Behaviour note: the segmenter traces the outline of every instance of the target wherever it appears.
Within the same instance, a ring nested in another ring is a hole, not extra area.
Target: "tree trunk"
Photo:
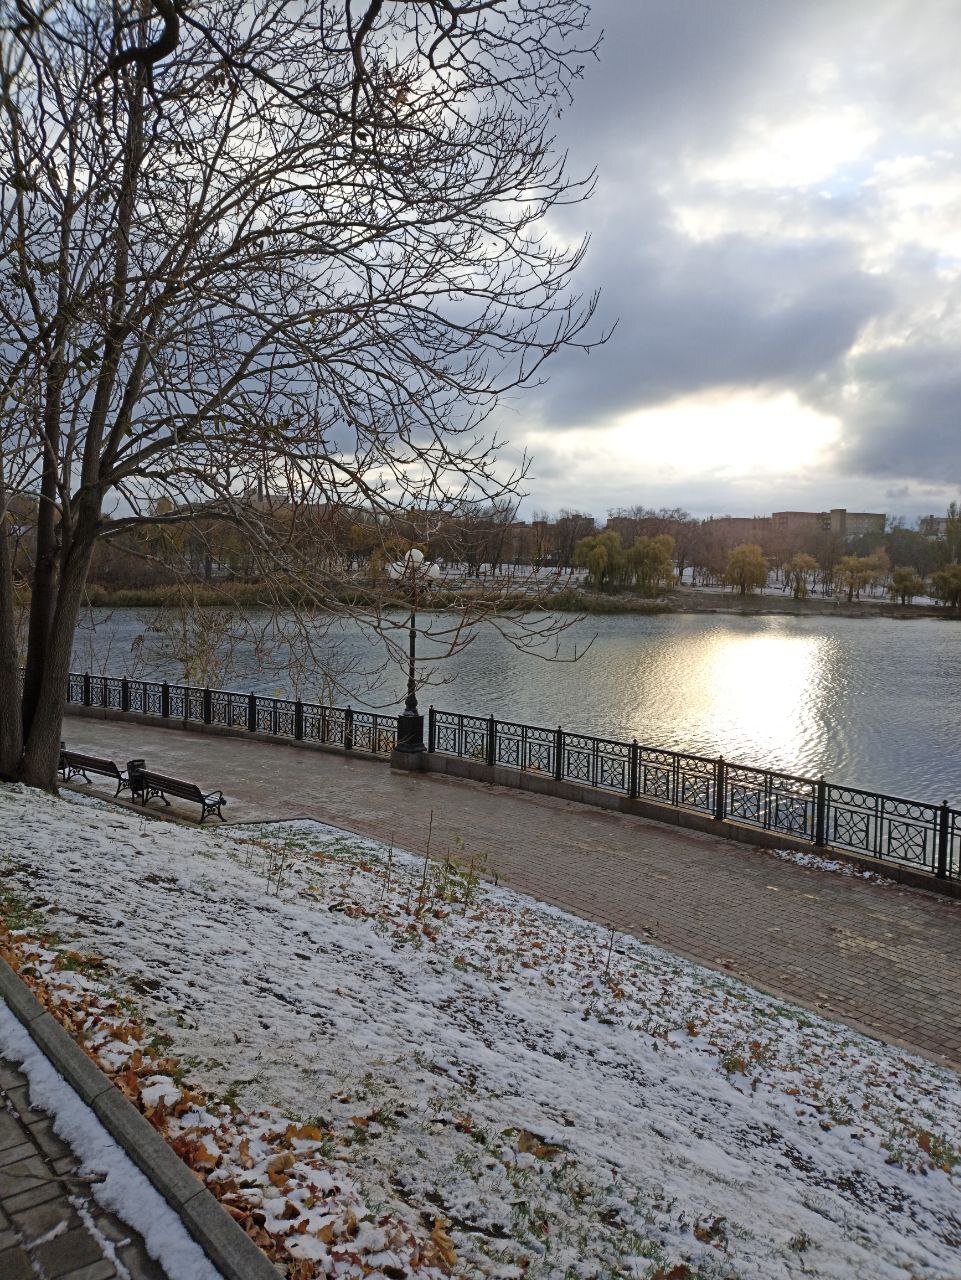
[[[22,752],[22,728],[14,596],[13,561],[10,540],[4,527],[4,507],[0,505],[0,778],[12,779],[16,776]]]
[[[31,585],[31,597],[22,707],[22,721],[24,738],[29,735],[32,719],[42,692],[46,662],[46,651],[56,602],[58,557],[55,501],[56,497],[56,471],[45,456],[42,495],[38,511],[36,560]]]
[[[63,353],[63,313],[66,301],[66,254],[62,252],[58,298],[58,313],[53,334],[54,347],[46,380],[43,410],[44,429],[40,497],[37,513],[36,554],[32,583],[28,638],[21,713],[23,738],[29,734],[32,717],[41,694],[46,650],[54,609],[59,563],[58,507],[60,466],[58,453],[61,439],[61,415],[65,369]]]
[[[42,673],[42,684],[29,731],[26,735],[20,773],[20,779],[28,785],[56,791],[59,753],[74,637],[93,545],[74,542],[64,567],[47,644]]]

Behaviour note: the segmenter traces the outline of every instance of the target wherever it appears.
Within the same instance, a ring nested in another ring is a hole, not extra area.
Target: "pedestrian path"
[[[523,892],[741,977],[753,984],[862,1030],[961,1067],[961,1008],[957,996],[957,975],[961,970],[961,903],[919,890],[807,868],[739,843],[563,800],[429,774],[403,774],[367,758],[136,724],[67,717],[63,733],[70,746],[118,760],[145,757],[151,766],[226,792],[231,822],[308,816],[421,853],[444,856],[449,850]]]
[[[143,1280],[168,1280],[166,1273],[147,1254],[140,1236],[97,1203],[89,1177],[80,1176],[76,1155],[54,1133],[51,1117],[30,1107],[26,1077],[13,1065],[0,1057],[0,1279],[5,1280]]]

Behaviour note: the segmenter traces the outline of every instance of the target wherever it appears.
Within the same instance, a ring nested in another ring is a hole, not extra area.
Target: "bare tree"
[[[554,535],[558,567],[572,570],[574,566],[574,554],[577,543],[594,532],[595,524],[593,516],[572,510],[562,509],[555,523]]]
[[[508,501],[495,501],[484,507],[468,503],[463,511],[453,511],[446,527],[435,541],[437,550],[444,558],[462,564],[468,576],[478,577],[483,566],[487,566],[491,572],[496,572],[503,560],[507,536],[516,515],[516,503]]]
[[[73,635],[94,547],[146,524],[169,529],[200,516],[236,525],[250,563],[281,589],[329,607],[333,569],[321,546],[324,510],[353,511],[367,520],[413,508],[436,511],[512,500],[525,468],[505,473],[484,422],[504,391],[537,380],[545,358],[565,345],[582,344],[596,302],[569,289],[585,245],[560,246],[543,232],[551,208],[587,197],[591,179],[573,181],[553,147],[550,125],[590,53],[584,0],[314,0],[222,0],[200,7],[173,0],[20,0],[3,8],[0,60],[0,225],[5,275],[0,308],[0,775],[52,787]],[[19,689],[8,512],[26,494],[38,504],[24,685]]]

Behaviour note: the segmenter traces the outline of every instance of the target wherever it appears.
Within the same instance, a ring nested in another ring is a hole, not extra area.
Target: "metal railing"
[[[588,735],[430,708],[427,747],[433,751],[541,775],[559,782],[573,782],[636,799],[641,799],[811,843],[814,848],[851,852],[927,871],[940,878],[961,879],[961,810],[902,798],[708,757]]]
[[[396,717],[269,696],[174,684],[162,681],[70,673],[67,703],[154,716],[212,726],[225,727],[377,754],[388,754],[396,744]]]
[[[516,770],[692,812],[745,827],[777,833],[820,849],[848,852],[926,871],[942,879],[961,879],[961,810],[922,802],[702,756],[590,735],[430,708],[428,717],[427,750]],[[396,744],[397,717],[270,696],[173,684],[162,681],[70,673],[67,703],[253,732],[380,755],[390,754]]]

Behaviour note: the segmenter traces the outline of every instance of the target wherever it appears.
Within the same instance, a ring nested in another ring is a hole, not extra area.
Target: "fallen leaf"
[[[448,1268],[452,1268],[457,1260],[456,1251],[452,1240],[445,1229],[445,1219],[436,1218],[431,1234],[431,1241],[439,1257]]]

